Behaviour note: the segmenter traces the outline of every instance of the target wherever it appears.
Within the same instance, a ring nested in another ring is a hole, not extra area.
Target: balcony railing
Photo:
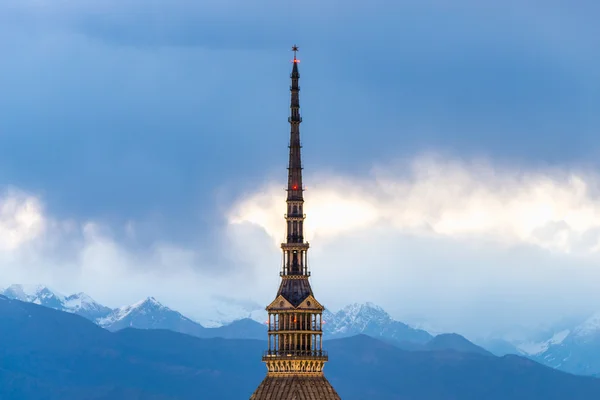
[[[297,274],[293,274],[289,272],[285,273],[287,272],[280,271],[280,277],[286,276],[289,277],[298,277],[298,279],[304,278],[305,277],[309,277],[311,276],[311,272],[305,269],[306,270],[302,273]]]
[[[294,327],[288,327],[288,329],[271,327],[268,327],[268,333],[275,334],[314,334],[318,335],[323,333],[323,331],[318,329],[315,325],[307,327],[306,329],[300,328],[295,329]]]
[[[317,350],[268,350],[263,353],[263,359],[278,358],[300,358],[319,359],[323,359],[327,360],[328,356],[327,351]]]

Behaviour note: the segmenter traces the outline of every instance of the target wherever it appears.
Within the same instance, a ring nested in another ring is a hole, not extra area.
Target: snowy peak
[[[84,293],[80,292],[75,294],[70,295],[65,298],[65,302],[69,304],[73,308],[81,309],[85,309],[96,306],[98,303],[94,301],[91,297]]]
[[[538,342],[524,342],[517,345],[517,349],[526,355],[531,356],[538,355],[546,351],[550,346],[557,345],[561,343],[566,339],[570,332],[568,329],[556,333],[549,339],[544,341]]]
[[[48,288],[44,285],[18,284],[12,284],[2,292],[7,292],[24,299],[31,298],[35,297],[40,292]]]
[[[91,320],[94,321],[107,315],[111,312],[111,309],[97,302],[85,293],[78,293],[66,297],[63,303],[66,309],[67,310]]]
[[[3,295],[12,299],[29,302],[33,301],[37,297],[37,293],[43,290],[44,286],[38,285],[28,285],[14,284],[2,291]]]
[[[103,327],[109,327],[112,325],[124,320],[129,317],[130,319],[138,316],[147,315],[157,311],[171,312],[176,313],[176,312],[164,306],[153,297],[149,297],[130,305],[124,306],[113,310],[110,314],[103,318],[101,318],[96,322]]]
[[[377,324],[387,324],[392,321],[391,316],[380,307],[371,303],[366,303],[362,304],[354,303],[343,308],[336,313],[332,313],[327,311],[324,313],[325,329],[329,331],[332,335],[363,333],[370,325]]]
[[[355,303],[347,306],[340,310],[334,313],[327,311],[323,314],[324,324],[324,329],[327,334],[336,337],[342,337],[360,334],[365,334],[370,336],[383,338],[396,341],[421,343],[425,343],[433,337],[430,334],[422,330],[414,329],[403,323],[392,319],[391,316],[380,307],[372,303],[367,303],[359,304]]]
[[[600,375],[600,312],[597,312],[581,322],[581,319],[570,325],[570,327],[556,332],[551,338],[543,342],[537,343],[524,343],[519,345],[519,349],[530,356],[533,359],[550,367],[575,374],[586,375]]]
[[[369,302],[361,304],[355,303],[347,306],[340,310],[337,314],[342,315],[348,320],[357,321],[365,318],[374,319],[385,321],[391,320],[390,315],[385,311],[381,307]]]
[[[166,329],[194,335],[198,335],[200,331],[204,330],[204,327],[179,313],[163,305],[153,297],[149,297],[131,305],[118,308],[114,310],[106,317],[98,319],[97,323],[108,330],[115,331],[127,328],[148,329]]]
[[[577,339],[582,340],[592,340],[600,335],[600,312],[594,314],[582,323],[573,329],[572,336]]]
[[[391,319],[389,315],[384,309],[379,306],[375,304],[370,302],[364,303],[354,303],[346,306],[339,311],[349,316],[359,316],[363,314],[367,313],[381,317]]]
[[[4,295],[10,298],[42,305],[50,304],[47,306],[52,307],[53,305],[58,306],[63,303],[64,297],[65,296],[49,289],[48,287],[41,285],[31,285],[13,284],[3,291]]]
[[[159,302],[153,297],[149,297],[145,299],[128,306],[124,307],[129,310],[129,312],[133,311],[137,311],[143,313],[144,313],[156,310],[161,310],[163,309],[173,311],[166,307]]]
[[[89,296],[83,293],[74,294],[69,296],[64,295],[43,285],[29,285],[13,284],[0,293],[9,298],[32,303],[55,309],[80,315],[91,320],[107,315],[110,311],[110,309],[96,302]]]

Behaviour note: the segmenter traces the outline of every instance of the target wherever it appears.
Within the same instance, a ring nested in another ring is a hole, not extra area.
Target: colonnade
[[[284,312],[269,314],[268,325],[269,329],[268,336],[269,343],[268,344],[269,353],[276,354],[313,355],[317,356],[321,354],[323,349],[322,340],[322,317],[321,313],[306,312]]]

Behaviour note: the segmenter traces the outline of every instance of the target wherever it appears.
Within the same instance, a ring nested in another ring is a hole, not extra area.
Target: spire
[[[295,44],[292,48],[294,55],[290,90],[291,94],[290,113],[288,120],[290,124],[289,159],[288,172],[286,224],[287,228],[286,242],[281,245],[284,255],[283,275],[308,276],[307,257],[308,243],[304,243],[303,226],[304,219],[303,208],[303,189],[300,132],[300,126],[302,119],[300,115],[299,94],[299,81],[300,75],[298,69],[299,61],[297,57],[298,48]],[[301,291],[308,294],[309,289]]]
[[[279,289],[275,298],[266,308],[268,312],[268,349],[262,357],[267,366],[267,375],[249,400],[264,400],[275,399],[282,400],[305,399],[340,400],[339,396],[323,374],[324,365],[328,360],[327,352],[323,350],[323,326],[322,315],[324,308],[314,297],[309,281],[307,262],[308,243],[304,241],[303,230],[304,215],[303,208],[302,166],[301,162],[299,128],[301,121],[299,110],[299,78],[297,53],[298,47],[293,45],[294,57],[291,78],[291,113],[289,119],[291,128],[289,148],[289,156],[286,225],[287,239],[281,246],[283,253],[283,265]]]
[[[297,58],[298,47],[294,45],[291,50],[294,52],[293,67],[291,75],[291,83],[290,90],[291,94],[290,113],[289,121],[291,130],[290,131],[289,156],[287,197],[288,201],[295,200],[303,201],[303,197],[301,153],[300,132],[300,123],[303,121],[300,115],[299,94],[299,81],[300,75],[298,69],[299,60]]]

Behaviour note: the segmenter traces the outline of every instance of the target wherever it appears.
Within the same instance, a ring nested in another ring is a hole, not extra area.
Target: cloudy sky
[[[475,336],[600,311],[600,28],[596,22],[600,6],[594,1],[508,1],[500,2],[421,0],[318,1],[166,0],[0,0],[0,285],[41,282],[65,292],[84,291],[107,305],[120,306],[150,295],[192,317],[203,318],[216,296],[266,304],[276,292],[280,262],[288,133],[290,46],[296,42],[300,47],[307,224],[313,284],[318,296],[332,311],[352,302],[375,301],[396,318]]]

